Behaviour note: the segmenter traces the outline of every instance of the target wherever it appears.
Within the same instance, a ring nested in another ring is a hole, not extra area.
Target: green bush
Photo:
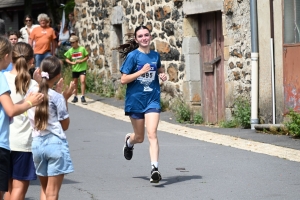
[[[204,120],[201,114],[200,113],[196,113],[196,115],[195,113],[193,119],[195,124],[201,124],[205,121]]]
[[[251,126],[250,122],[251,116],[251,106],[249,101],[243,98],[237,98],[235,102],[234,117],[238,125],[239,126],[243,128],[250,128]]]
[[[299,137],[300,135],[300,115],[297,111],[296,113],[293,109],[290,109],[288,114],[287,115],[289,118],[290,119],[286,122],[284,124],[287,129],[288,133],[296,137]]]
[[[235,119],[233,120],[225,121],[221,121],[219,124],[220,127],[225,128],[236,128],[238,125]]]
[[[191,111],[189,106],[184,102],[180,100],[176,100],[173,104],[172,106],[172,110],[175,114],[175,117],[176,119],[179,123],[190,122],[191,116]]]

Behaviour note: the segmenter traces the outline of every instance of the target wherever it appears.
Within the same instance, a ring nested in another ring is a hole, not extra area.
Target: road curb
[[[159,124],[158,130],[182,136],[207,142],[226,146],[240,149],[257,153],[259,153],[286,159],[291,161],[300,162],[300,150],[297,150],[289,148],[253,141],[248,140],[226,135],[195,129],[188,127],[178,125],[169,123],[161,120]],[[120,120],[127,122],[130,122],[129,118],[124,115],[124,110],[92,99],[86,98],[87,105],[81,104],[81,103],[71,104],[108,116]],[[71,103],[70,99],[68,103]]]

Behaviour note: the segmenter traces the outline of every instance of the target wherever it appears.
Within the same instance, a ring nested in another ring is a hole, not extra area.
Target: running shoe
[[[151,171],[151,174],[150,183],[159,183],[159,182],[162,178],[160,172],[159,173],[158,168],[154,167],[153,168]]]
[[[81,98],[81,102],[84,103],[86,103],[85,97],[83,95]]]
[[[133,155],[133,149],[134,149],[132,145],[132,147],[128,147],[127,142],[127,141],[130,137],[130,133],[128,133],[125,137],[125,143],[123,148],[123,152],[125,159],[130,160],[131,160],[131,159]]]
[[[74,103],[78,102],[78,100],[77,96],[74,96],[73,100],[70,102]]]

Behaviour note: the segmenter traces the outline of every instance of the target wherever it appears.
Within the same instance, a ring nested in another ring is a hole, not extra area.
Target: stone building
[[[250,0],[118,0],[75,0],[76,5],[74,10],[77,22],[76,28],[80,38],[80,43],[86,47],[90,53],[89,66],[91,72],[106,80],[112,80],[117,84],[121,75],[119,69],[122,62],[117,51],[112,49],[125,41],[133,32],[135,27],[142,24],[146,26],[151,30],[152,40],[151,47],[160,53],[163,66],[168,74],[168,81],[162,84],[163,99],[169,102],[179,97],[191,105],[195,110],[200,112],[206,122],[214,124],[222,120],[230,120],[232,116],[234,103],[237,98],[241,96],[247,99],[251,99],[252,84],[251,36]],[[276,123],[281,123],[283,119],[285,97],[284,93],[283,60],[282,32],[283,20],[283,4],[288,1],[283,0],[273,1],[257,1],[259,48],[259,77],[258,98],[259,119],[261,123],[271,123],[273,115],[272,108],[272,96],[276,99]],[[276,72],[275,71],[276,87],[272,95],[271,52],[270,42],[272,26],[274,40],[274,49]]]

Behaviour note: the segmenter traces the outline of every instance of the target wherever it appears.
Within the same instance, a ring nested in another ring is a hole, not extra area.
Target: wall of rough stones
[[[151,31],[152,39],[151,48],[159,52],[161,56],[162,66],[165,68],[168,75],[168,81],[162,84],[162,98],[165,100],[174,100],[178,95],[181,99],[184,95],[185,82],[189,82],[186,72],[187,68],[185,60],[185,55],[183,51],[183,41],[186,36],[183,32],[185,28],[185,22],[190,19],[197,20],[190,17],[185,19],[183,8],[184,0],[75,0],[76,28],[79,34],[81,45],[85,46],[90,53],[90,58],[88,62],[89,68],[89,72],[104,80],[112,80],[117,86],[120,77],[119,68],[122,62],[119,58],[119,54],[113,48],[124,42],[128,38],[128,34],[133,33],[136,26],[143,25],[147,26]],[[223,20],[224,48],[225,88],[226,120],[231,119],[233,110],[234,101],[237,97],[242,96],[250,99],[251,84],[251,61],[250,0],[224,0]],[[200,85],[200,80],[194,83]],[[194,101],[192,96],[190,102]],[[199,103],[202,97],[199,97]]]
[[[250,99],[251,89],[251,42],[250,19],[250,0],[224,0],[223,23],[224,45],[224,53],[225,87],[225,99],[226,109],[225,111],[227,120],[231,118],[233,112],[234,100],[240,96]]]
[[[165,69],[168,75],[168,81],[162,84],[163,97],[169,99],[181,94],[181,83],[184,78],[185,74],[184,58],[181,53],[182,43],[183,38],[182,33],[182,23],[183,19],[182,12],[182,0],[75,0],[76,5],[74,10],[77,22],[76,26],[80,39],[80,44],[86,47],[90,54],[90,58],[88,62],[89,72],[94,74],[104,80],[112,80],[117,84],[120,77],[119,67],[123,61],[118,58],[118,54],[111,49],[128,39],[128,33],[133,33],[136,26],[145,25],[150,29],[152,37],[151,48],[159,52],[161,56],[162,65]]]

